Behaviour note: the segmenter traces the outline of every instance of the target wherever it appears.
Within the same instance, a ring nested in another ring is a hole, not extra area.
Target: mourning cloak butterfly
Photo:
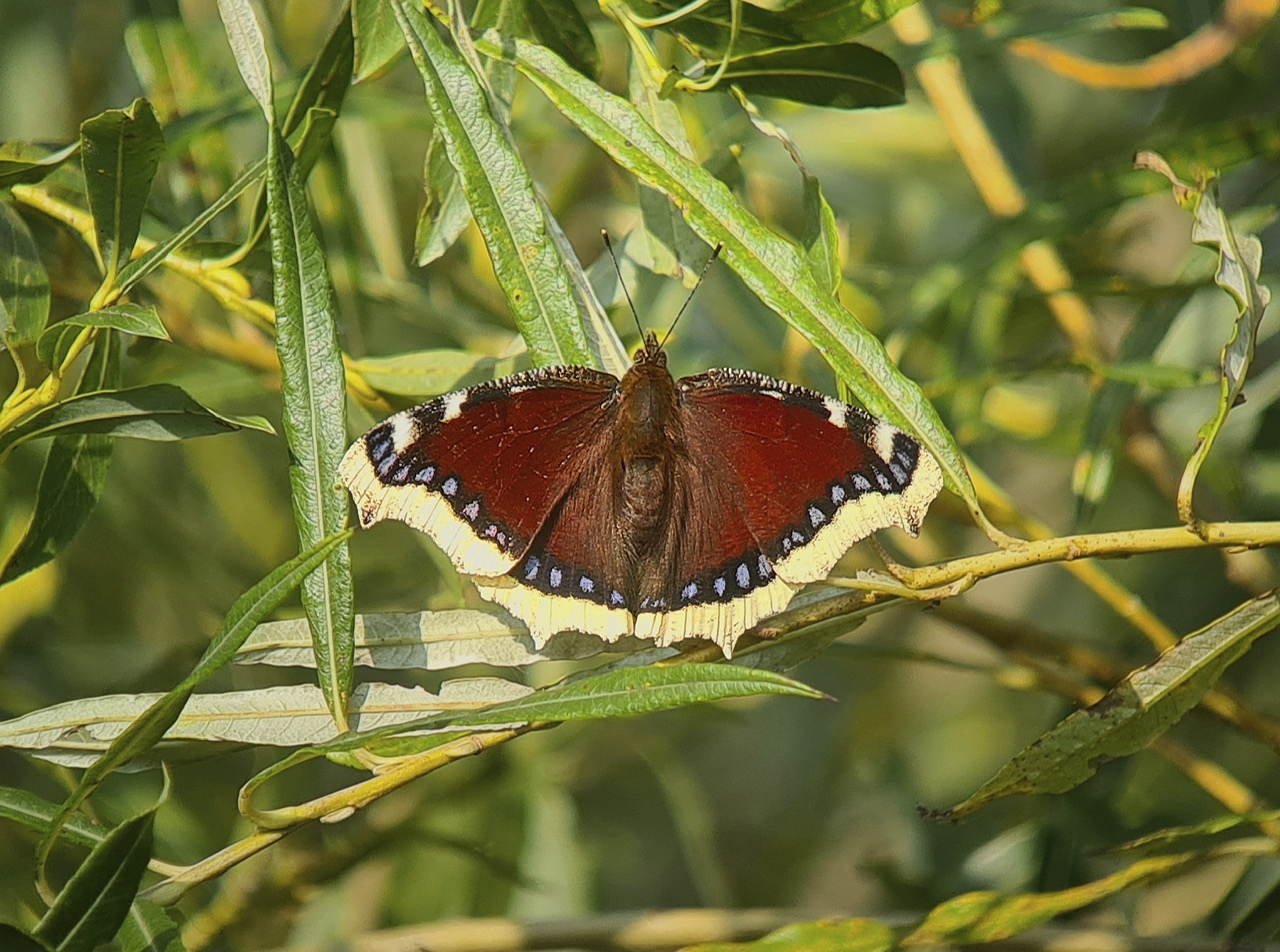
[[[729,657],[740,635],[762,618],[782,610],[802,584],[823,579],[852,543],[894,524],[914,534],[943,483],[939,465],[914,438],[860,409],[789,383],[742,370],[718,370],[674,380],[655,334],[649,333],[624,378],[576,366],[544,367],[442,396],[388,418],[356,441],[340,465],[364,527],[390,517],[432,535],[460,572],[473,576],[479,592],[525,622],[539,648],[560,630],[577,629],[611,642],[628,633],[664,645],[692,637],[713,640]]]

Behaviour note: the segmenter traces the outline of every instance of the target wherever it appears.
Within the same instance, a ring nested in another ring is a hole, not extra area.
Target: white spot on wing
[[[410,413],[401,413],[392,418],[392,443],[395,453],[398,457],[416,438],[417,430],[417,424]]]
[[[875,427],[871,435],[872,447],[882,460],[887,463],[893,459],[893,449],[894,437],[899,431],[895,427],[881,420]]]
[[[443,412],[442,421],[447,422],[452,420],[459,416],[467,398],[467,391],[458,391],[449,394],[443,397]]]
[[[834,425],[841,428],[845,428],[847,424],[847,418],[845,405],[841,402],[830,397],[823,397],[822,402],[828,413],[830,422]]]

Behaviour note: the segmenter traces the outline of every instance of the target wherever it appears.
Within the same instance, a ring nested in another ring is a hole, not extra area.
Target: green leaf
[[[539,196],[504,124],[495,116],[484,87],[458,51],[449,46],[416,6],[391,0],[427,92],[427,102],[492,258],[496,276],[504,290],[518,326],[536,364],[578,364],[619,371],[627,364],[622,348],[598,304],[588,305],[586,280]]]
[[[39,833],[45,833],[60,810],[60,805],[46,800],[28,791],[9,787],[0,787],[0,817],[11,820]],[[109,831],[86,817],[76,815],[69,818],[63,829],[63,837],[74,844],[92,848],[101,842]]]
[[[1188,839],[1202,840],[1245,825],[1252,826],[1264,824],[1273,824],[1280,821],[1280,809],[1253,813],[1220,815],[1196,824],[1163,829],[1112,848],[1111,853],[1141,852],[1164,848],[1175,844],[1184,845]]]
[[[750,54],[778,47],[803,45],[813,43],[830,45],[846,43],[887,19],[916,0],[865,0],[856,4],[843,0],[802,0],[776,9],[748,3],[740,6],[740,21],[732,51],[735,55]],[[732,28],[729,2],[716,1],[690,11],[662,29],[668,30],[684,38],[708,61],[719,61],[729,44]],[[656,2],[628,0],[627,6],[646,17],[669,14],[687,5],[681,0],[660,0]]]
[[[458,177],[448,159],[443,138],[434,128],[424,159],[424,202],[418,218],[415,234],[415,262],[421,267],[437,259],[451,248],[474,218]]]
[[[359,82],[380,75],[405,48],[405,41],[391,6],[383,0],[354,0],[352,11],[355,62],[354,81]]]
[[[148,305],[118,304],[66,318],[44,331],[37,342],[37,354],[44,363],[51,368],[55,366],[65,342],[65,333],[69,327],[92,327],[117,329],[137,336],[166,340],[170,338],[155,307]]]
[[[385,393],[413,396],[428,396],[441,394],[492,379],[500,362],[494,358],[457,350],[439,349],[400,354],[388,357],[367,357],[352,362],[353,369],[357,371],[375,388]]]
[[[228,663],[255,628],[304,579],[345,543],[352,533],[349,529],[325,538],[321,543],[278,567],[243,595],[234,603],[191,673],[180,683],[157,700],[122,732],[85,772],[79,784],[50,823],[37,848],[37,867],[42,868],[63,827],[79,807],[113,771],[153,748],[178,718],[196,687],[216,671]]]
[[[424,159],[424,183],[425,199],[418,219],[415,236],[415,261],[421,267],[437,259],[452,247],[474,218],[462,186],[449,160],[443,135],[438,128],[433,127]],[[481,0],[476,5],[472,17],[473,29],[494,28],[506,31],[526,29],[523,3],[506,0]],[[511,66],[498,60],[487,60],[482,65],[482,72],[497,103],[500,116],[508,117],[517,75]],[[396,24],[396,31],[402,45],[405,39]],[[384,2],[383,7],[393,14],[392,8]]]
[[[536,648],[523,625],[502,614],[466,609],[410,613],[357,615],[355,630],[355,664],[381,669],[404,669],[439,670],[474,664],[516,668],[547,660],[575,660],[600,654],[610,647],[597,636],[575,632],[562,632],[540,649]],[[237,654],[235,663],[314,667],[315,660],[304,618],[268,622],[260,626]]]
[[[1189,710],[1197,704],[1228,667],[1248,651],[1255,639],[1280,624],[1280,598],[1271,593],[1248,602],[1195,633],[1187,636],[1149,665],[1135,671],[1090,708],[1078,710],[1018,754],[971,796],[942,815],[957,820],[1000,798],[1015,794],[1063,793],[1091,778],[1102,761],[1134,754],[1174,725]]]
[[[43,147],[27,143],[11,142],[0,144],[0,190],[20,184],[34,184],[42,180],[75,154],[81,148],[78,141],[59,150],[51,151]]]
[[[800,242],[812,271],[833,296],[838,292],[842,282],[838,228],[834,212],[823,194],[820,181],[811,174],[795,143],[786,131],[764,117],[736,87],[733,92],[755,128],[763,134],[777,140],[786,151],[802,176],[804,190],[803,195],[804,229]]]
[[[778,18],[796,35],[810,42],[839,43],[849,40],[888,20],[901,10],[913,4],[917,0],[862,0],[854,4],[846,0],[801,0],[783,6],[777,12]]]
[[[638,198],[644,224],[644,239],[652,261],[651,268],[655,273],[678,277],[691,289],[696,280],[698,264],[706,259],[711,250],[687,224],[681,211],[662,190],[640,184]],[[663,97],[648,79],[643,64],[633,57],[629,70],[629,95],[641,116],[680,154],[692,160],[696,153],[688,134],[680,108],[672,99]],[[613,301],[624,296],[616,292]],[[629,238],[624,248],[630,248]]]
[[[154,734],[162,722],[148,725],[149,748],[134,738],[135,756],[117,769],[135,769],[210,755],[212,747],[308,747],[341,737],[320,687],[307,683],[227,692],[191,693],[160,737]],[[92,697],[63,702],[0,723],[0,746],[27,751],[37,758],[61,765],[99,771],[98,762],[143,718],[155,720],[158,711],[172,716],[175,706],[165,694],[129,694]],[[350,719],[364,730],[391,727],[439,713],[473,709],[529,695],[533,688],[500,678],[449,679],[434,695],[423,688],[364,681],[354,687],[348,711]],[[446,726],[437,731],[457,732]]]
[[[858,43],[844,43],[836,45],[812,45],[771,49],[731,59],[722,79],[749,93],[839,109],[853,109],[894,105],[905,102],[905,88],[902,72],[893,60],[876,50]]]
[[[749,942],[714,942],[689,946],[686,952],[886,952],[896,947],[894,932],[888,926],[871,919],[849,919],[840,921],[823,920],[785,926],[757,940]]]
[[[29,228],[10,203],[0,203],[0,347],[13,347],[34,341],[43,330],[48,319],[50,300],[49,280]]]
[[[792,695],[819,699],[827,697],[822,692],[780,674],[728,664],[691,663],[664,667],[623,667],[545,689],[518,700],[494,705],[475,711],[439,714],[378,731],[353,733],[318,749],[326,752],[354,749],[374,739],[416,731],[523,722],[543,722],[628,717],[729,698],[763,695]]]
[[[103,287],[114,287],[120,271],[129,260],[136,242],[146,201],[164,148],[164,138],[154,112],[146,99],[136,99],[127,110],[109,110],[81,124],[81,157],[89,206],[94,222],[97,248],[104,272]]]
[[[1218,265],[1214,282],[1236,300],[1238,314],[1220,357],[1221,383],[1217,412],[1198,432],[1196,445],[1182,476],[1177,497],[1179,516],[1188,525],[1194,524],[1193,502],[1194,484],[1203,461],[1208,455],[1231,409],[1243,401],[1244,384],[1255,354],[1257,333],[1270,298],[1270,291],[1259,282],[1262,251],[1261,241],[1254,235],[1236,236],[1227,216],[1219,205],[1216,179],[1210,178],[1193,188],[1180,181],[1162,157],[1150,152],[1141,152],[1135,159],[1135,168],[1154,170],[1173,182],[1175,198],[1195,216],[1192,232],[1192,241],[1218,251]]]
[[[95,507],[106,483],[114,445],[113,437],[94,434],[61,435],[54,439],[42,469],[37,489],[34,514],[25,534],[0,573],[0,586],[43,565],[58,555],[78,533]],[[117,388],[121,382],[119,335],[106,332],[98,335],[77,388],[77,393],[90,393]]]
[[[258,103],[270,126],[274,127],[275,119],[273,86],[270,63],[267,55],[265,39],[249,0],[218,0],[218,7],[237,66],[251,94]]]
[[[35,929],[35,936],[64,952],[90,952],[115,937],[128,913],[151,857],[155,807],[113,829],[94,849],[77,870]]]
[[[122,952],[184,952],[185,948],[181,939],[179,926],[163,908],[155,903],[139,899],[134,902],[119,932],[119,942]]]
[[[593,35],[587,22],[574,0],[528,0],[526,8],[530,23],[538,40],[557,54],[568,64],[589,78],[598,79],[600,72],[600,55]]]
[[[304,76],[281,126],[281,132],[287,138],[303,125],[308,113],[313,109],[327,110],[335,116],[339,114],[346,95],[351,86],[354,61],[354,39],[351,13],[349,8],[335,24],[324,45]],[[300,156],[307,149],[300,143],[297,152]]]
[[[290,449],[291,494],[301,547],[310,546],[346,525],[348,499],[337,475],[338,465],[346,448],[344,371],[336,331],[337,308],[335,294],[320,244],[312,225],[303,182],[285,140],[271,128],[268,150],[268,210],[274,278],[277,351],[281,361],[284,434]],[[320,684],[338,724],[343,726],[353,682],[354,610],[349,554],[345,544],[302,585],[303,605],[312,628]]]
[[[96,433],[160,441],[177,440],[224,433],[247,428],[273,433],[269,423],[257,417],[235,417],[220,415],[198,403],[178,387],[166,383],[78,395],[45,408],[20,424],[0,435],[0,455],[29,440],[65,434]]]
[[[1007,938],[1048,921],[1062,914],[1080,909],[1127,890],[1136,888],[1167,877],[1205,861],[1201,854],[1188,853],[1171,856],[1142,859],[1110,876],[1079,886],[1054,892],[1005,896],[992,892],[977,892],[962,894],[935,907],[917,929],[901,941],[903,949],[918,946],[927,948],[988,943]]]
[[[665,191],[686,214],[686,222],[709,244],[724,242],[723,258],[761,300],[805,336],[870,410],[913,433],[941,464],[949,486],[965,500],[980,525],[987,525],[956,443],[921,390],[891,363],[882,344],[826,291],[798,248],[761,223],[707,170],[680,155],[627,103],[569,69],[545,48],[489,33],[483,41],[487,55],[513,57],[517,67],[550,98],[559,110],[616,161],[646,183]]]

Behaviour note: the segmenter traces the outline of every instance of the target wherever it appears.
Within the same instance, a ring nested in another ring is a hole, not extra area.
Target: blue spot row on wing
[[[728,561],[713,571],[702,573],[694,579],[686,581],[669,607],[674,611],[689,605],[726,602],[743,597],[768,584],[775,575],[772,564],[762,551],[752,550]],[[643,599],[640,604],[641,610],[666,607],[664,598],[653,598],[649,607]]]
[[[626,608],[626,599],[619,590],[607,586],[602,579],[544,553],[529,553],[512,571],[512,575],[524,584],[546,594],[569,598],[578,598],[615,608]]]
[[[807,501],[798,522],[780,533],[772,544],[765,547],[770,559],[781,560],[795,550],[809,543],[817,532],[832,520],[839,509],[848,502],[855,501],[864,494],[899,495],[909,486],[914,475],[920,450],[915,440],[903,433],[896,433],[894,439],[893,453],[887,464],[875,453],[869,453],[864,467],[830,484],[824,496]]]
[[[399,486],[412,485],[443,496],[459,519],[465,521],[475,536],[491,542],[504,552],[510,553],[516,549],[518,541],[515,534],[509,527],[490,517],[480,497],[468,494],[460,477],[452,474],[440,481],[436,479],[439,472],[437,466],[424,458],[420,447],[410,445],[400,454],[395,453],[393,430],[391,424],[385,424],[370,432],[366,438],[366,454],[383,484]]]

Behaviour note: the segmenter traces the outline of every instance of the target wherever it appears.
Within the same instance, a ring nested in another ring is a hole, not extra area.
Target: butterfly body
[[[628,634],[666,644],[692,637],[711,639],[729,654],[740,635],[760,619],[783,609],[802,584],[822,579],[853,542],[892,524],[914,533],[942,482],[938,464],[910,436],[858,409],[791,384],[745,371],[719,370],[674,380],[656,338],[649,334],[623,379],[581,367],[542,368],[440,397],[387,419],[355,442],[340,468],[365,525],[391,517],[431,534],[461,572],[474,576],[478,591],[525,622],[538,646],[565,628],[590,632],[610,641]]]

